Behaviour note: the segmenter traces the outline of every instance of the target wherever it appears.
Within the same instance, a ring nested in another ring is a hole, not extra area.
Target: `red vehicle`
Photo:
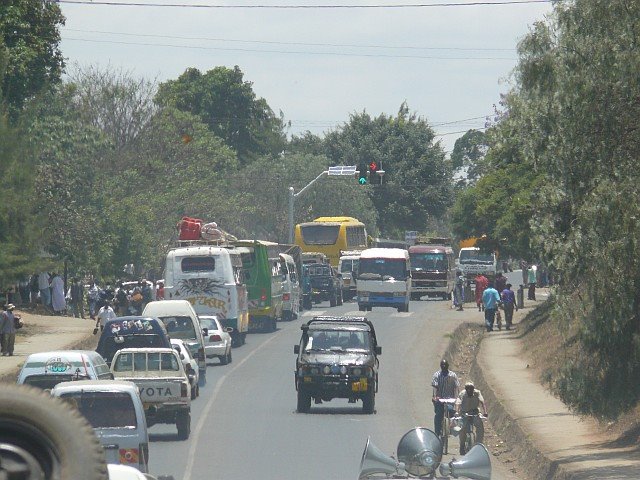
[[[446,300],[450,299],[455,284],[455,259],[453,249],[449,246],[442,243],[438,244],[426,243],[430,241],[428,240],[421,244],[419,239],[417,244],[409,247],[409,253],[411,264],[412,279],[411,300],[418,300],[423,296],[437,297]]]

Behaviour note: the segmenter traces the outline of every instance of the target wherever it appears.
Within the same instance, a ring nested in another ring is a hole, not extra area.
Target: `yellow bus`
[[[353,217],[320,217],[311,222],[297,224],[295,228],[295,244],[301,247],[303,252],[317,252],[324,253],[328,258],[331,265],[337,268],[341,251],[367,249],[367,232],[363,223]]]

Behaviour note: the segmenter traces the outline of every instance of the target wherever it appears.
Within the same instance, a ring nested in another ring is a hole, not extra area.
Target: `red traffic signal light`
[[[378,166],[377,162],[373,161],[369,163],[369,169],[370,173],[374,173],[377,172],[378,168]]]

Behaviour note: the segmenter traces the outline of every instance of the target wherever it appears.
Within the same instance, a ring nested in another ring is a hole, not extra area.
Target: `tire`
[[[191,394],[190,396],[191,400],[195,400],[197,397],[197,385],[193,385],[191,389]]]
[[[358,305],[359,311],[366,311],[366,307],[364,306]]]
[[[51,396],[43,391],[24,386],[4,384],[0,390],[0,443],[4,444],[0,449],[0,457],[6,458],[7,447],[19,449],[17,455],[11,455],[16,461],[15,467],[25,467],[28,478],[36,478],[39,474],[29,468],[29,462],[34,462],[42,471],[47,472],[46,478],[56,477],[62,480],[82,479],[91,480],[109,480],[103,450],[92,429],[81,414],[64,402]],[[15,478],[4,469],[0,467],[0,477]],[[19,473],[16,478],[24,478]]]
[[[297,409],[298,413],[309,413],[311,406],[311,395],[305,391],[301,386],[297,393]]]
[[[460,455],[464,455],[475,445],[476,441],[476,437],[475,430],[471,429],[471,431],[468,431],[465,440],[464,444],[460,444]]]
[[[404,308],[404,312],[409,312],[409,303],[407,303]]]
[[[368,414],[373,414],[375,411],[375,391],[372,386],[363,399],[363,413]]]
[[[397,307],[397,312],[403,312],[404,308],[405,307]]]
[[[342,291],[341,293],[340,291],[337,303],[338,306],[342,306],[344,302]]]
[[[372,306],[368,306],[367,309],[367,311],[372,311],[373,306],[372,308]]]
[[[178,438],[181,440],[186,440],[190,437],[191,423],[191,416],[190,411],[182,411],[177,414],[176,419],[176,425],[178,432]]]
[[[337,304],[337,296],[334,292],[330,298],[330,307],[335,307]]]
[[[441,441],[443,449],[443,454],[448,454],[449,438],[450,421],[445,415],[445,418],[443,418],[442,430]]]
[[[227,365],[228,363],[228,355],[226,354],[224,355],[219,357],[220,363],[222,365]]]
[[[228,360],[228,363],[232,363],[232,353],[230,349],[229,352],[227,356]]]
[[[200,396],[200,392],[199,390],[200,388],[198,384],[196,387],[196,398]]]

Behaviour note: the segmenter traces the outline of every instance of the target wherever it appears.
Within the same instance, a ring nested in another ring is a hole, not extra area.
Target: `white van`
[[[371,311],[373,306],[385,306],[397,308],[398,312],[408,312],[411,289],[411,281],[410,258],[407,250],[396,248],[373,248],[362,251],[358,267],[357,290],[358,305],[360,311]]]
[[[356,296],[357,285],[357,277],[358,267],[361,251],[346,251],[342,252],[338,264],[338,272],[342,275],[343,283],[343,299],[348,300]]]
[[[94,351],[74,350],[66,350],[62,351],[53,351],[37,353],[29,355],[23,365],[17,379],[17,384],[25,384],[44,389],[51,389],[61,382],[80,380],[104,380],[113,379],[110,369],[101,355]]]
[[[165,269],[165,280],[164,299],[184,299],[189,301],[198,315],[216,316],[224,327],[233,328],[231,335],[235,345],[243,344],[249,327],[248,295],[242,267],[241,252],[238,248],[202,245],[174,248],[167,255]]]
[[[143,405],[136,385],[128,381],[104,380],[64,382],[59,384],[51,391],[51,395],[70,401],[74,404],[92,426],[97,438],[103,446],[107,463],[127,465],[135,468],[141,472],[148,473],[149,450],[148,445],[148,432]]]
[[[206,360],[203,331],[200,325],[199,319],[191,304],[188,300],[162,300],[148,303],[143,312],[143,316],[158,318],[163,322],[167,330],[169,337],[183,340],[197,360],[199,369],[199,386],[204,386],[206,383]]]
[[[298,273],[294,259],[291,255],[280,253],[280,270],[284,278],[283,307],[282,319],[286,321],[290,321],[298,318],[300,309],[301,299],[301,292]]]

